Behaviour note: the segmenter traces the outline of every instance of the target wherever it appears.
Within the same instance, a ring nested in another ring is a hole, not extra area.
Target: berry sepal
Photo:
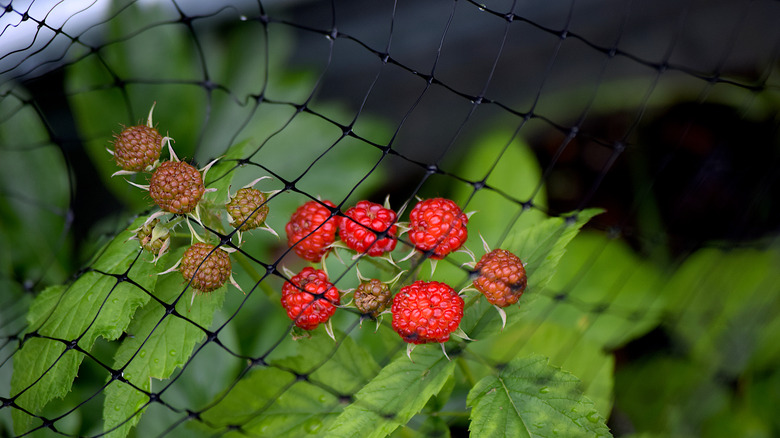
[[[129,231],[136,234],[128,240],[137,240],[143,250],[150,252],[154,256],[151,262],[155,264],[159,259],[167,253],[170,246],[171,234],[172,228],[177,225],[179,221],[175,220],[168,223],[161,223],[160,219],[153,216],[146,220],[142,226]]]
[[[323,325],[328,336],[335,342],[336,342],[336,338],[335,337],[332,325],[332,319],[328,319]]]

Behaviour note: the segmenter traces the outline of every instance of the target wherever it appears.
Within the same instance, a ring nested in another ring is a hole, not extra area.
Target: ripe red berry
[[[420,201],[410,212],[410,225],[409,238],[418,250],[425,252],[432,250],[431,259],[442,259],[448,254],[458,249],[468,238],[467,228],[468,218],[462,211],[456,203],[448,199],[439,198]]]
[[[263,225],[269,212],[269,207],[265,205],[266,199],[265,194],[256,189],[247,187],[238,190],[236,194],[225,206],[232,219],[231,226],[236,227],[240,227],[240,231],[248,231],[259,227]]]
[[[288,239],[288,246],[293,247],[294,251],[301,257],[312,262],[319,262],[330,250],[329,246],[334,242],[337,229],[337,220],[331,216],[331,211],[320,203],[312,200],[305,203],[296,210],[285,227]],[[326,200],[322,203],[332,208],[336,208],[332,202]]]
[[[346,217],[340,217],[339,228],[339,237],[349,248],[361,253],[365,253],[371,256],[379,256],[394,249],[396,245],[397,227],[394,223],[398,215],[392,210],[385,208],[382,205],[363,200],[345,212]],[[377,240],[377,233],[388,231],[388,236]]]
[[[301,272],[285,282],[282,288],[281,303],[286,310],[288,317],[294,321],[295,325],[305,330],[312,330],[322,323],[326,322],[335,312],[336,306],[340,304],[340,296],[339,292],[328,279],[327,275],[324,271],[310,267],[305,267]]]
[[[362,313],[370,315],[375,318],[381,313],[389,307],[392,296],[389,285],[377,279],[372,279],[363,282],[357,287],[354,293],[354,299],[355,305]]]
[[[124,170],[129,171],[143,171],[149,166],[153,165],[160,157],[163,139],[160,133],[154,128],[144,125],[126,127],[122,132],[114,136],[114,147],[113,154],[117,164]]]
[[[416,344],[442,342],[449,340],[450,334],[457,329],[463,315],[464,301],[451,287],[446,284],[434,281],[428,282],[420,280],[402,288],[394,297],[391,309],[392,315],[392,327],[406,342]]]
[[[185,214],[194,210],[204,193],[205,187],[200,172],[193,166],[187,163],[179,161],[164,161],[154,172],[150,180],[149,189],[150,194],[155,203],[163,210],[170,213]]]
[[[495,249],[482,257],[475,267],[478,276],[473,282],[476,289],[483,293],[489,302],[499,307],[506,307],[517,302],[525,290],[527,283],[527,276],[522,261],[512,253],[502,249]]]
[[[212,252],[214,245],[198,242],[189,247],[184,253],[182,257],[179,269],[185,280],[189,282],[191,287],[202,292],[210,292],[217,289],[226,283],[231,274],[231,262],[228,253],[221,249],[217,249]]]

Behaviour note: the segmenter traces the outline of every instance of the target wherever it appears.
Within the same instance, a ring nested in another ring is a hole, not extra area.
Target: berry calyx
[[[170,213],[185,214],[193,211],[205,192],[205,188],[201,174],[195,167],[187,163],[179,161],[164,161],[154,172],[150,180],[149,189],[150,195],[156,204],[163,210]]]
[[[267,199],[264,193],[256,189],[249,187],[239,189],[235,196],[225,205],[228,213],[232,219],[230,225],[234,227],[240,227],[239,231],[248,231],[259,227],[264,224],[269,212],[269,207],[265,204]]]
[[[168,229],[163,227],[157,227],[161,220],[155,219],[150,222],[146,223],[141,227],[134,231],[136,232],[135,239],[137,239],[141,245],[142,249],[155,255],[161,255],[170,244],[170,233]]]
[[[189,247],[183,254],[180,264],[179,269],[186,282],[190,282],[190,286],[195,289],[202,292],[210,292],[219,288],[225,284],[230,277],[232,269],[230,259],[228,253],[210,244],[199,242]]]
[[[334,204],[327,200],[320,202],[312,200],[307,202],[298,208],[292,215],[285,228],[288,240],[288,245],[302,258],[314,262],[319,262],[330,250],[330,246],[335,240],[337,228],[337,219],[331,216],[331,211],[326,206],[335,208]]]
[[[387,309],[390,305],[392,296],[389,285],[377,279],[370,280],[361,282],[354,292],[354,301],[355,305],[363,314],[367,314],[374,318]]]
[[[340,217],[338,234],[341,240],[351,249],[375,257],[391,251],[395,248],[396,244],[397,227],[395,223],[397,215],[394,211],[383,206],[369,201],[361,201],[345,212],[345,217]],[[387,232],[387,236],[377,240],[377,233]]]
[[[432,251],[430,258],[435,259],[442,259],[448,254],[459,249],[468,238],[467,226],[468,218],[454,201],[442,198],[434,198],[421,201],[410,211],[410,225],[409,238],[418,250],[424,252]]]
[[[114,148],[112,152],[117,165],[126,171],[134,172],[143,171],[152,166],[159,160],[164,140],[162,135],[154,127],[143,125],[125,127],[119,134],[114,135],[114,139],[113,144]]]
[[[516,303],[523,293],[527,285],[527,274],[520,258],[508,251],[501,249],[495,249],[484,255],[476,265],[475,272],[479,275],[473,282],[474,287],[482,293],[491,304],[503,308]]]
[[[394,297],[391,309],[392,315],[392,328],[408,343],[416,344],[431,343],[442,343],[449,340],[450,334],[456,330],[463,316],[464,300],[447,284],[434,281],[428,282],[419,280],[401,289]]]
[[[340,295],[338,290],[329,282],[327,274],[321,270],[306,266],[302,271],[283,284],[281,302],[287,313],[288,317],[294,321],[295,325],[305,330],[313,330],[321,323],[326,323],[335,312],[336,308],[340,303]]]

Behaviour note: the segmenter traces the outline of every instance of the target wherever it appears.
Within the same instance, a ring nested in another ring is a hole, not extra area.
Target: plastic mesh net
[[[775,1],[541,2],[489,1],[376,2],[3,1],[0,19],[0,222],[2,302],[0,309],[0,433],[4,436],[464,436],[512,436],[520,423],[532,436],[648,433],[709,436],[780,433],[772,408],[780,391],[777,339],[780,194],[778,134],[780,5]],[[119,169],[107,150],[124,126],[144,124],[154,103],[154,123],[181,159],[207,171],[200,215],[160,217],[171,228],[170,252],[156,260],[130,239],[157,208],[148,194],[128,183],[149,184],[145,173],[111,176]],[[460,339],[418,346],[409,356],[387,313],[376,322],[351,302],[360,278],[394,279],[393,292],[417,279],[443,281],[462,293],[467,304]],[[334,221],[362,199],[396,210],[402,228],[391,262],[338,247],[322,263],[303,260],[285,238],[285,226],[299,205],[331,200]],[[419,199],[449,198],[470,215],[466,249],[433,262],[402,229]],[[299,330],[280,304],[282,285],[307,265],[323,269],[343,297],[327,329]],[[506,248],[525,261],[529,286],[518,304],[497,312],[472,287],[474,262],[493,248]],[[234,286],[197,294],[178,272],[168,273],[195,235],[231,253]],[[267,195],[267,229],[237,233],[217,210],[240,188],[252,184]],[[521,401],[525,407],[504,416],[494,414]],[[507,402],[494,399],[493,383],[507,392]]]

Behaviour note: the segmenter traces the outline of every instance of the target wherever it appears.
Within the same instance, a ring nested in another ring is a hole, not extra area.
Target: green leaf
[[[580,386],[580,381],[572,375],[549,365],[546,358],[538,356],[512,360],[498,375],[485,377],[474,386],[467,397],[467,404],[472,407],[470,433],[475,436],[508,437],[538,437],[561,436],[571,437],[586,436],[611,436],[603,417],[598,414],[592,402],[583,395]]]
[[[46,127],[32,105],[23,104],[18,96],[6,93],[0,101],[0,114],[4,114],[0,129],[0,162],[14,164],[4,167],[0,175],[0,216],[2,220],[0,228],[0,248],[7,249],[0,252],[0,287],[8,300],[27,299],[22,288],[14,279],[32,280],[36,283],[45,285],[62,283],[78,266],[70,256],[67,240],[63,241],[64,247],[57,249],[57,244],[64,232],[69,199],[69,170],[60,150],[50,143]]]
[[[240,425],[243,432],[255,436],[289,437],[294,438],[322,432],[338,413],[341,407],[339,399],[327,390],[305,381],[297,381],[294,374],[275,368],[260,368],[254,370],[228,393],[227,397],[214,407],[205,412],[202,417],[207,424],[221,430],[230,425]]]
[[[639,361],[629,362],[617,370],[615,378],[615,406],[630,419],[636,430],[656,433],[662,436],[690,436],[693,431],[699,431],[704,420],[712,417],[729,406],[729,401],[733,396],[725,383],[705,372],[701,364],[693,362],[682,356],[674,357],[656,354]]]
[[[289,340],[286,346],[293,350],[291,356],[269,361],[273,367],[255,369],[239,382],[214,406],[202,414],[205,423],[218,430],[230,425],[241,425],[242,430],[260,435],[297,437],[324,430],[342,410],[340,400],[334,394],[352,394],[378,373],[379,367],[370,355],[344,334],[336,332],[337,339],[342,339],[338,347],[324,330],[315,330],[310,338],[295,341]],[[306,381],[297,382],[294,373],[307,376]],[[285,348],[276,348],[274,356],[278,355]]]
[[[746,409],[752,409],[754,413],[764,420],[763,423],[775,431],[775,436],[780,430],[780,419],[776,413],[776,409],[778,398],[777,394],[780,394],[780,367],[775,366],[773,370],[751,380],[745,391],[746,395],[742,402]]]
[[[212,427],[216,430],[220,430],[229,425],[240,425],[244,428],[250,426],[265,432],[264,425],[267,429],[268,424],[261,424],[262,420],[256,421],[252,420],[264,415],[271,417],[277,416],[278,412],[271,413],[269,409],[280,396],[288,392],[295,383],[296,378],[294,374],[277,368],[270,367],[254,368],[240,381],[214,406],[202,413],[202,418],[205,424]],[[319,396],[312,399],[328,403],[327,392],[323,401]],[[289,397],[287,401],[295,397]],[[316,407],[313,411],[319,411]],[[304,410],[299,408],[299,412]]]
[[[536,225],[547,216],[538,209],[525,209],[516,201],[527,201],[533,196],[534,204],[544,206],[546,203],[544,189],[537,190],[542,173],[532,150],[522,141],[512,137],[512,133],[498,130],[480,138],[460,161],[455,174],[470,181],[480,181],[487,177],[486,184],[491,188],[474,191],[474,187],[469,184],[447,184],[446,189],[449,197],[464,206],[466,212],[471,213],[468,226],[469,236],[464,246],[479,255],[482,251],[482,238],[493,247],[504,247],[506,236]],[[454,253],[447,258],[454,263],[438,263],[434,278],[454,285],[453,279],[466,278],[467,274],[460,264],[469,260],[461,254]]]
[[[582,382],[584,394],[593,401],[599,413],[607,417],[612,407],[613,389],[614,357],[604,351],[602,345],[582,336],[581,332],[575,329],[549,322],[541,324],[537,321],[523,318],[497,335],[469,345],[469,350],[480,357],[487,359],[492,363],[506,363],[516,358],[539,354],[549,358],[550,363],[576,375]]]
[[[545,288],[554,275],[570,241],[578,234],[580,229],[593,217],[604,212],[600,209],[586,209],[571,215],[546,219],[535,226],[512,234],[508,237],[507,248],[522,259],[528,273],[528,286],[527,291],[539,291]]]
[[[586,209],[567,219],[563,217],[549,218],[527,229],[513,233],[508,239],[506,249],[517,255],[524,263],[528,278],[528,287],[517,305],[505,308],[509,324],[519,319],[519,314],[533,309],[534,304],[539,298],[539,292],[543,290],[555,273],[568,244],[577,234],[582,226],[602,211],[598,209]],[[498,313],[490,303],[478,296],[470,304],[465,313],[460,327],[473,339],[479,339],[498,332],[501,328]]]
[[[224,205],[228,201],[227,197],[227,193],[238,171],[238,160],[242,159],[247,155],[247,151],[251,148],[251,144],[250,140],[245,140],[230,147],[208,171],[205,186],[210,189],[218,189],[214,192],[210,192],[204,195],[204,200],[208,200],[217,205]],[[235,193],[239,187],[234,187],[231,192]]]
[[[384,437],[406,423],[416,414],[420,412],[430,398],[439,392],[454,371],[454,362],[449,361],[443,354],[438,345],[421,345],[416,348],[412,354],[413,363],[406,355],[400,355],[388,365],[370,382],[356,394],[354,402],[349,405],[330,428],[325,436],[342,438],[357,437]]]
[[[334,329],[334,336],[341,341],[339,346],[327,335],[326,331],[322,329],[311,332],[311,337],[290,342],[294,345],[295,354],[281,359],[274,359],[275,354],[270,355],[269,360],[272,364],[281,366],[302,374],[311,374],[310,379],[328,386],[336,392],[343,394],[351,394],[355,392],[378,373],[380,368],[369,353],[356,343],[353,339]]]
[[[69,342],[78,339],[78,346],[87,351],[91,350],[98,336],[108,340],[115,340],[123,333],[136,309],[150,300],[147,293],[128,282],[117,283],[116,277],[90,270],[68,287],[57,286],[47,289],[34,301],[27,316],[30,328],[28,332]],[[37,415],[52,399],[64,397],[71,389],[84,355],[74,349],[66,350],[64,342],[33,336],[26,341],[19,352],[14,355],[14,372],[11,383],[11,395],[23,392],[15,401],[21,407]],[[156,280],[153,265],[141,259],[136,260],[139,249],[138,244],[126,241],[133,235],[129,230],[117,235],[91,267],[109,274],[122,274],[133,264],[128,275],[148,290],[153,290]],[[15,408],[12,413],[16,433],[25,433],[39,421]],[[139,226],[144,219],[138,218],[131,228]]]
[[[602,233],[582,232],[570,243],[559,265],[558,271],[549,284],[548,290],[562,293],[567,298],[563,301],[556,300],[553,292],[536,304],[534,311],[527,315],[541,321],[551,321],[573,329],[607,349],[613,349],[647,332],[659,324],[667,302],[659,291],[665,287],[667,278],[657,266],[641,257],[622,240],[609,238]]]
[[[778,318],[780,310],[777,299],[780,294],[780,283],[778,279],[778,267],[780,263],[780,252],[775,248],[769,250],[739,249],[726,251],[715,248],[705,248],[690,256],[670,280],[663,292],[669,304],[669,310],[675,314],[669,328],[680,337],[689,348],[693,359],[706,366],[710,372],[721,374],[737,377],[747,366],[755,353],[766,354],[758,349],[766,338],[768,345],[777,346],[776,332],[766,331],[767,326]]]
[[[154,391],[152,379],[165,380],[178,368],[183,366],[191,355],[195,345],[205,339],[205,333],[192,322],[206,328],[210,327],[215,311],[222,305],[227,287],[225,286],[215,291],[204,294],[198,294],[190,308],[190,289],[178,302],[175,309],[190,322],[175,314],[165,315],[165,310],[161,304],[153,300],[139,310],[128,331],[132,336],[125,339],[115,354],[113,367],[117,369],[124,367],[123,377],[144,391]],[[105,389],[104,428],[108,437],[124,437],[139,420],[149,397],[124,382],[114,381]],[[154,294],[165,303],[172,303],[181,293],[183,288],[181,275],[176,271],[160,279]],[[181,256],[182,250],[168,255],[168,260]]]
[[[479,181],[487,176],[486,184],[494,190],[482,189],[475,192],[471,185],[457,185],[451,195],[455,199],[465,203],[474,192],[464,210],[477,212],[470,218],[469,225],[470,234],[467,246],[473,249],[482,247],[479,233],[492,245],[497,243],[501,236],[512,230],[519,230],[533,225],[544,219],[544,214],[537,210],[529,210],[523,211],[520,205],[506,198],[502,193],[520,201],[532,201],[537,205],[546,206],[545,191],[538,188],[542,173],[533,151],[522,141],[514,137],[511,132],[497,130],[480,138],[463,158],[457,170],[457,175],[472,181]]]

